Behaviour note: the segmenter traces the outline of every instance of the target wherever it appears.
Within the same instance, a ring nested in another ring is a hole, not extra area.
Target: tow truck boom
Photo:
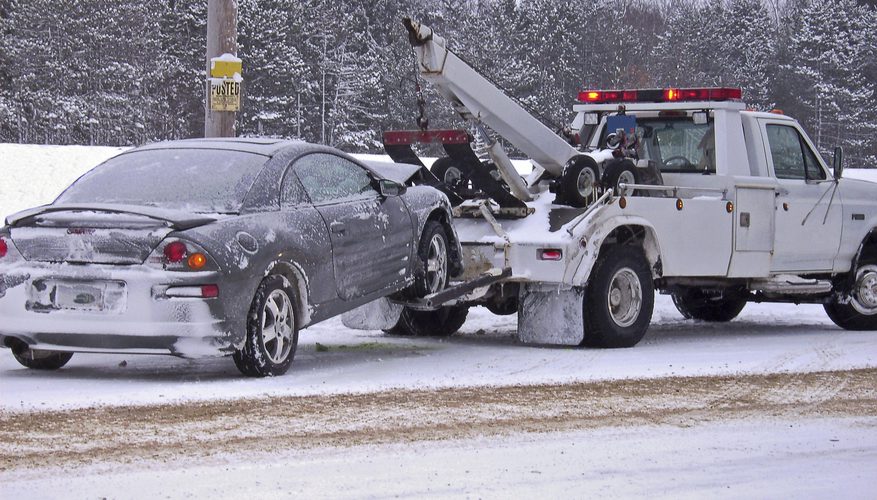
[[[409,33],[409,40],[414,47],[421,76],[435,86],[440,94],[447,98],[462,117],[477,126],[484,123],[523,152],[533,161],[553,176],[560,177],[568,161],[580,153],[563,138],[553,131],[448,49],[445,39],[437,35],[428,27],[407,18],[402,21]]]

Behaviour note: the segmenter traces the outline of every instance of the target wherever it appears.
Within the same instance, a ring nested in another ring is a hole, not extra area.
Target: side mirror
[[[835,179],[840,179],[842,175],[843,171],[843,148],[839,146],[834,149],[833,167]]]
[[[391,180],[387,179],[379,179],[379,191],[381,195],[385,197],[396,196],[401,196],[406,192],[407,188],[403,185]]]

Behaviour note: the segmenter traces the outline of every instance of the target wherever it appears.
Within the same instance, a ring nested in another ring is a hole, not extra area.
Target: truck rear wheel
[[[654,306],[654,286],[649,265],[641,249],[630,246],[615,246],[605,250],[597,262],[585,291],[583,304],[584,326],[584,336],[583,345],[608,348],[632,347],[642,339],[648,329]]]
[[[448,306],[432,311],[421,311],[404,308],[396,325],[388,330],[384,330],[386,334],[407,336],[438,337],[448,337],[457,332],[465,322],[468,312],[468,306]]]
[[[824,305],[825,310],[831,320],[838,326],[847,330],[863,331],[868,330],[877,330],[877,265],[866,265],[857,270],[855,283],[848,303],[841,303],[836,300]]]
[[[711,322],[728,322],[738,316],[747,303],[746,292],[737,289],[725,290],[720,294],[710,295],[699,288],[693,287],[687,287],[671,294],[673,302],[679,312],[687,319],[693,319]]]

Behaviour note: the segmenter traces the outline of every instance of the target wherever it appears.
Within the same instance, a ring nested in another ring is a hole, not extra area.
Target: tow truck
[[[347,326],[412,335],[451,335],[463,325],[469,307],[480,305],[497,314],[517,314],[519,340],[524,343],[630,348],[643,338],[651,321],[655,292],[667,293],[685,318],[716,322],[733,320],[748,302],[822,303],[829,317],[840,327],[853,330],[877,330],[877,184],[843,178],[843,151],[836,148],[831,170],[797,121],[782,114],[747,110],[739,88],[678,88],[581,91],[570,127],[558,134],[452,52],[447,41],[422,24],[404,19],[420,76],[431,84],[470,126],[464,130],[426,130],[422,119],[420,130],[387,132],[384,136],[385,150],[395,162],[423,165],[411,145],[437,141],[447,153],[424,178],[446,191],[454,206],[453,228],[462,246],[462,272],[444,290],[416,302],[384,298],[342,318]],[[520,177],[496,136],[500,136],[528,156],[534,168],[526,178]]]

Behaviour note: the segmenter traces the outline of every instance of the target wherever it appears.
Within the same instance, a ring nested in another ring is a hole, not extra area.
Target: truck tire
[[[601,181],[601,184],[604,189],[612,189],[615,195],[621,194],[618,188],[619,183],[632,184],[636,184],[640,183],[640,174],[632,161],[627,159],[618,159],[610,162],[605,166]],[[631,194],[635,195],[638,193],[634,192]]]
[[[728,322],[738,316],[745,306],[747,302],[746,292],[736,289],[725,290],[720,296],[711,296],[703,292],[700,288],[692,287],[687,287],[671,294],[672,300],[678,311],[687,319],[692,319],[710,322]]]
[[[640,248],[629,246],[614,246],[603,251],[595,266],[585,291],[583,303],[584,327],[584,336],[583,345],[594,347],[613,348],[632,347],[642,339],[648,329],[654,306],[654,284],[648,262]]]
[[[74,354],[70,352],[49,351],[45,350],[31,349],[23,342],[17,340],[12,347],[12,353],[17,362],[23,366],[30,369],[51,371],[59,369],[67,364]]]
[[[426,221],[418,246],[418,256],[420,268],[416,273],[414,286],[415,294],[420,298],[443,290],[448,283],[450,267],[450,256],[447,232],[442,224],[435,220]]]
[[[575,162],[568,166],[561,179],[561,191],[563,196],[563,200],[570,206],[578,208],[585,208],[596,199],[596,195],[597,185],[600,181],[599,172],[599,168],[595,161],[589,157],[581,157]]]
[[[866,265],[857,270],[855,283],[848,303],[841,303],[835,300],[824,305],[825,310],[831,320],[838,326],[847,330],[862,331],[877,330],[877,265]]]
[[[389,330],[384,330],[386,334],[394,335],[424,337],[448,337],[457,332],[465,322],[469,308],[465,306],[448,306],[432,311],[420,311],[404,308],[397,324]]]
[[[236,366],[242,374],[252,377],[280,376],[287,372],[293,360],[296,351],[298,339],[298,331],[295,313],[293,292],[288,288],[283,278],[275,274],[264,279],[259,286],[253,299],[247,318],[247,335],[243,348],[234,352],[232,357]]]

